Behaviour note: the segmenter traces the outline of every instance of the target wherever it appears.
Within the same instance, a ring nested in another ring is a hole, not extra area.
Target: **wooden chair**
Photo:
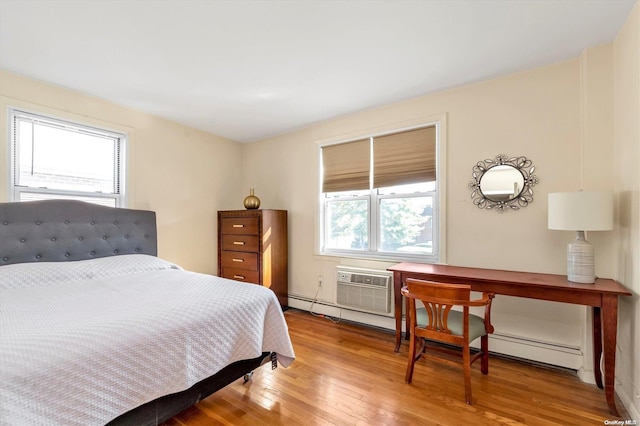
[[[490,322],[490,309],[494,293],[484,293],[482,299],[470,300],[470,285],[440,283],[407,278],[406,285],[402,290],[402,294],[407,298],[407,307],[410,335],[409,361],[407,367],[405,381],[411,383],[415,363],[426,350],[425,339],[437,341],[462,347],[462,359],[464,374],[466,404],[472,405],[471,378],[471,364],[480,357],[482,374],[488,374],[488,334],[493,332],[493,327]],[[481,338],[481,351],[471,358],[470,351],[470,343],[479,337]],[[470,306],[485,306],[484,318],[469,313]],[[425,307],[416,309],[416,299],[422,301]],[[421,348],[416,356],[417,339],[421,339]],[[451,349],[438,347],[434,349],[451,353]],[[452,306],[462,306],[462,311],[452,310]],[[459,351],[454,351],[459,355]]]

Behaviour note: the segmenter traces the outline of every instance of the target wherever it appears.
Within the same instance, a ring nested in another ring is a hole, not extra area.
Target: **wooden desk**
[[[553,301],[590,306],[593,310],[594,373],[597,386],[604,389],[606,398],[611,414],[619,417],[615,402],[614,386],[618,307],[618,297],[633,295],[623,286],[612,279],[597,279],[594,284],[581,284],[569,282],[565,276],[549,274],[518,272],[431,264],[401,263],[387,269],[394,272],[394,290],[396,333],[396,352],[400,349],[402,326],[402,302],[401,289],[407,278],[412,278],[452,283],[469,284],[474,291],[487,292],[503,295]],[[600,365],[600,357],[604,352],[604,387]]]

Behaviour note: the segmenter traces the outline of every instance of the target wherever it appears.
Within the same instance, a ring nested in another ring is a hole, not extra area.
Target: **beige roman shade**
[[[366,139],[340,144],[322,147],[323,178],[322,192],[333,192],[359,190],[364,190],[369,189],[370,169],[370,139]]]
[[[407,131],[374,138],[373,144],[374,166],[374,188],[378,188],[436,180],[436,126]]]

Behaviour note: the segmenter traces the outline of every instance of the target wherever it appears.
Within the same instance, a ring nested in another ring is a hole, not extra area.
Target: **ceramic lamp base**
[[[576,239],[571,243],[567,245],[567,275],[569,281],[577,283],[595,283],[594,251],[593,247],[585,238],[584,231],[577,231]]]

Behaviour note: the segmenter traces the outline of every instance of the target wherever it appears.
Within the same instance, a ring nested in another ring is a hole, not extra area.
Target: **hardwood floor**
[[[416,363],[413,384],[404,383],[408,344],[404,342],[399,353],[394,353],[394,336],[389,332],[348,323],[335,324],[325,318],[315,317],[306,312],[290,309],[285,313],[297,358],[287,370],[280,366],[273,372],[267,364],[255,371],[252,381],[246,384],[239,380],[164,423],[164,426],[237,425],[543,425],[603,425],[605,420],[615,419],[609,414],[603,391],[592,385],[581,382],[572,371],[528,364],[520,361],[491,356],[488,376],[481,375],[479,362],[472,366],[473,405],[465,405],[463,377],[461,367],[439,361],[437,357],[424,357]],[[625,416],[624,407],[618,402],[618,407]]]

